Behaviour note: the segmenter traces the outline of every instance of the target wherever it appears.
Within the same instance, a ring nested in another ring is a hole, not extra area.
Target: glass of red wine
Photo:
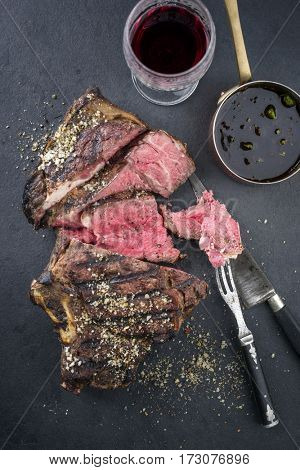
[[[187,99],[195,90],[199,81],[207,71],[213,59],[216,41],[215,27],[210,13],[200,0],[141,0],[130,13],[125,26],[123,41],[123,47],[125,58],[132,74],[133,83],[140,94],[150,102],[160,105],[174,105]]]

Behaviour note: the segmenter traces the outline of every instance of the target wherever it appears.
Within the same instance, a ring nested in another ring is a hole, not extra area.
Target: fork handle
[[[274,410],[268,388],[267,384],[259,358],[257,354],[254,339],[246,344],[241,340],[248,370],[248,373],[251,379],[252,384],[254,392],[258,407],[260,411],[263,427],[270,428],[278,424],[279,421],[276,416]]]

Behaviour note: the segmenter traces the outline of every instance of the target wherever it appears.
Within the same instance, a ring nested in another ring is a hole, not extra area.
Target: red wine
[[[188,70],[198,63],[205,54],[207,47],[207,39],[204,26],[199,17],[184,7],[172,6],[162,6],[160,7],[154,7],[148,11],[146,15],[138,19],[133,27],[132,46],[133,50],[137,57],[145,66],[154,71],[166,74],[174,74],[183,72]]]

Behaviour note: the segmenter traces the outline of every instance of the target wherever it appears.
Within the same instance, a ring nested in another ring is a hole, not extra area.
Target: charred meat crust
[[[126,386],[134,379],[141,362],[150,351],[154,341],[163,342],[175,335],[179,330],[184,320],[207,293],[206,283],[186,273],[115,253],[65,237],[63,231],[59,229],[56,244],[47,267],[37,280],[33,281],[30,294],[33,302],[43,308],[52,321],[62,343],[61,370],[63,387],[75,393],[88,385],[102,389],[108,389]],[[185,145],[163,131],[150,131],[145,124],[132,114],[122,110],[105,99],[96,87],[86,91],[69,109],[57,134],[47,142],[45,155],[40,166],[32,175],[25,188],[23,202],[24,211],[29,220],[37,226],[44,224],[51,225],[60,212],[76,210],[95,202],[87,216],[101,216],[103,204],[134,198],[154,198],[145,191],[137,195],[136,190],[153,191],[164,196],[173,192],[196,167],[187,153]],[[99,202],[91,201],[90,195],[91,187],[96,186],[96,192],[112,183],[125,166],[129,175],[126,190],[123,194],[118,185],[113,196]],[[72,146],[63,147],[62,155],[56,156],[68,125],[71,127]],[[85,227],[87,231],[91,220],[87,218]],[[136,179],[130,176],[130,171],[137,175]],[[51,162],[54,154],[57,161]],[[130,164],[126,168],[126,159]]]
[[[111,190],[112,194],[121,192],[131,189],[152,191],[165,196],[175,190],[179,184],[182,184],[195,169],[193,161],[187,153],[185,146],[166,132],[146,130],[113,156],[108,164],[86,183],[81,186],[74,189],[59,203],[53,206],[49,211],[48,225],[53,226],[75,227],[78,222],[81,212],[88,206],[108,197]],[[148,167],[146,161],[138,163],[142,155],[146,156],[149,152],[149,148],[152,148],[152,152],[157,153],[157,149],[153,147],[150,142],[154,135],[160,135],[160,138],[166,139],[169,144],[173,141],[173,150],[177,147],[184,155],[183,164],[178,156],[178,163],[174,158],[170,160],[170,167],[168,171],[168,161],[167,157],[164,165],[164,151],[156,163],[154,163],[156,159],[151,156]],[[163,180],[168,181],[167,188],[162,184]],[[126,180],[132,178],[136,180],[135,182]],[[182,170],[178,172],[177,164]],[[169,175],[166,177],[165,173],[170,171]],[[148,168],[145,174],[144,168]]]
[[[36,169],[32,174],[26,184],[24,189],[23,196],[23,201],[22,205],[24,213],[28,220],[31,224],[35,224],[37,229],[41,224],[36,224],[34,215],[38,210],[46,199],[47,194],[46,181],[45,183],[44,171]]]
[[[147,127],[147,125],[133,113],[127,112],[117,106],[104,97],[98,87],[90,87],[76,100],[68,110],[65,116],[64,121],[66,124],[72,121],[78,112],[82,109],[91,106],[91,95],[94,101],[100,101],[105,110],[104,114],[110,119],[123,119],[130,120],[135,123],[139,125]]]
[[[120,362],[107,360],[107,353],[113,346],[108,344],[104,345],[100,342],[89,339],[89,332],[85,338],[81,338],[70,347],[63,349],[61,361],[62,386],[69,391],[78,394],[84,386],[89,385],[92,387],[100,389],[114,389],[118,387],[126,387],[134,380],[140,363],[149,351],[151,346],[151,342],[145,338],[137,340],[129,338],[122,338],[121,343],[118,344],[118,348],[115,352],[116,357],[124,356],[125,358],[132,349],[136,350],[137,356]],[[102,337],[101,331],[97,331],[97,337]],[[97,358],[93,353],[96,349],[98,351]]]
[[[124,120],[128,120],[135,124],[139,125],[147,129],[147,125],[135,115],[132,113],[127,112],[120,108],[103,97],[98,87],[88,88],[78,99],[76,99],[67,111],[63,120],[62,124],[66,126],[74,121],[80,111],[86,109],[86,113],[94,113],[100,107],[103,113],[108,121],[117,119]],[[52,138],[49,138],[45,150],[48,150],[54,143]]]
[[[125,157],[132,147],[137,146],[144,136],[148,131],[146,128],[145,131],[140,134],[125,146],[119,150],[115,154],[106,165],[106,166],[95,175],[85,184],[74,189],[69,193],[58,203],[48,210],[43,221],[43,225],[55,226],[57,218],[60,214],[64,214],[77,208],[81,211],[93,202],[92,197],[94,191],[101,187],[102,188],[109,185],[126,164]],[[64,226],[69,227],[66,222]],[[100,200],[95,203],[100,203]]]
[[[79,119],[91,119],[99,112],[104,118],[98,117],[99,125],[92,129],[87,128],[80,131],[81,126],[77,132],[77,150],[80,154],[86,150],[87,155],[85,159],[77,159],[73,164],[73,157],[68,157],[69,165],[56,166],[52,164],[43,169],[40,164],[38,168],[34,171],[25,188],[23,200],[23,206],[24,212],[30,223],[32,223],[38,228],[42,224],[41,219],[46,211],[48,205],[47,200],[49,191],[53,191],[55,187],[65,180],[68,175],[73,179],[73,171],[80,173],[82,164],[83,166],[85,162],[92,166],[95,165],[96,157],[101,149],[102,143],[101,137],[105,140],[110,123],[114,122],[114,130],[116,137],[116,147],[119,139],[121,146],[122,136],[125,144],[130,139],[131,133],[133,138],[139,133],[143,133],[146,128],[145,124],[133,114],[124,111],[111,103],[103,97],[97,87],[86,91],[69,109],[60,127],[64,135],[65,130],[79,121]],[[50,136],[45,147],[44,153],[55,149],[55,138]],[[129,134],[124,127],[126,123],[132,128]],[[77,116],[84,110],[84,117]],[[79,178],[78,184],[83,184]],[[118,128],[120,128],[120,135],[118,135]],[[81,171],[85,172],[84,165]],[[67,186],[63,191],[68,191]],[[128,135],[126,140],[126,131]],[[93,142],[90,141],[93,136]]]
[[[100,155],[104,152],[110,154],[108,159],[102,162],[103,165],[108,163],[115,153],[138,135],[144,132],[144,127],[139,126],[127,120],[114,118],[115,119],[102,121],[95,125],[79,132],[77,136],[77,140],[74,145],[74,149],[65,160],[64,164],[57,168],[57,165],[50,165],[45,172],[46,176],[49,180],[49,185],[50,189],[56,185],[67,179],[72,180],[79,174],[85,172],[87,168],[96,166]],[[111,150],[117,146],[116,150]]]
[[[119,255],[73,240],[67,243],[59,233],[57,243],[47,268],[41,276],[32,284],[31,293],[32,300],[46,311],[59,334],[63,345],[62,362],[62,373],[63,387],[77,394],[86,385],[98,388],[114,388],[128,385],[134,378],[139,365],[151,348],[153,341],[163,342],[175,335],[179,330],[182,323],[191,310],[206,294],[207,287],[206,283],[186,273]]]
[[[82,210],[89,204],[94,202],[92,193],[99,198],[104,197],[108,187],[117,177],[117,188],[120,184],[117,176],[123,169],[125,156],[130,154],[131,149],[139,147],[140,140],[148,136],[138,158],[143,154],[145,161],[141,160],[139,168],[131,171],[137,188],[151,190],[165,196],[169,194],[185,181],[195,168],[193,161],[187,152],[186,146],[169,134],[162,131],[150,131],[144,123],[132,114],[122,110],[101,96],[100,90],[94,88],[86,91],[71,107],[66,114],[63,122],[54,136],[48,139],[39,167],[41,174],[35,171],[25,189],[23,207],[28,220],[38,228],[43,225],[68,226],[68,222],[61,221],[57,225],[56,218],[73,211]],[[151,159],[149,150],[152,146],[152,153],[161,150],[166,159],[165,166],[170,165],[168,183],[165,188],[162,176],[166,170],[153,162],[149,166],[149,175],[144,172],[147,158]],[[172,157],[168,157],[169,152],[177,156],[178,161]],[[179,158],[180,153],[185,155],[183,159]],[[103,197],[99,194],[104,190]],[[125,173],[131,170],[127,167]],[[104,166],[108,167],[103,171]]]

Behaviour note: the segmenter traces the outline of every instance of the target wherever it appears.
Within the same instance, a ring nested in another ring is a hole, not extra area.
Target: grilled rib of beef
[[[163,218],[159,212],[155,198],[151,195],[143,192],[139,193],[131,192],[127,192],[106,199],[89,207],[81,215],[80,219],[81,227],[78,229],[68,230],[64,229],[64,235],[70,239],[75,238],[87,243],[90,243],[111,251],[129,256],[154,262],[168,262],[172,263],[176,261],[180,255],[180,251],[173,247],[172,239],[168,234],[163,222]]]
[[[24,211],[30,221],[38,227],[47,210],[60,201],[73,189],[83,184],[90,179],[122,148],[146,130],[146,126],[135,116],[122,110],[109,102],[101,96],[98,89],[91,89],[78,99],[70,109],[53,137],[49,139],[39,165],[30,178],[25,187],[23,202]]]
[[[34,302],[42,307],[50,317],[59,333],[63,346],[61,362],[63,387],[78,394],[85,385],[101,388],[114,388],[127,385],[134,379],[137,367],[150,350],[154,340],[165,341],[178,331],[184,319],[206,294],[207,287],[206,283],[184,272],[171,268],[164,267],[113,253],[98,247],[82,243],[76,240],[68,241],[60,235],[48,266],[38,280],[33,281],[31,289],[31,297]]]
[[[105,168],[84,185],[68,194],[61,203],[53,207],[49,214],[48,224],[53,226],[76,227],[80,224],[80,214],[85,207],[101,199],[129,190],[140,190],[151,191],[162,196],[167,197],[186,181],[189,176],[193,173],[195,168],[192,160],[188,155],[184,145],[165,132],[161,130],[157,131],[148,131],[135,141],[127,148],[124,157],[124,152],[115,158],[115,162]]]
[[[184,210],[176,212],[172,212],[163,205],[160,206],[164,219],[165,226],[176,235],[182,238],[199,240],[200,249],[206,252],[211,263],[215,268],[224,265],[225,261],[230,258],[236,258],[243,250],[240,234],[239,224],[231,216],[227,210],[225,205],[214,199],[212,191],[205,191],[196,205]]]
[[[46,311],[58,332],[62,344],[61,367],[63,387],[78,394],[86,384],[98,388],[114,388],[127,385],[134,379],[138,366],[150,350],[154,341],[164,342],[178,332],[184,319],[206,294],[207,284],[195,277],[176,269],[159,266],[139,259],[174,262],[179,255],[166,231],[154,197],[149,192],[167,197],[190,176],[195,167],[184,145],[164,131],[150,131],[142,121],[108,102],[94,89],[86,92],[69,110],[57,132],[48,142],[40,163],[25,187],[23,205],[26,216],[37,227],[43,224],[59,228],[57,242],[47,268],[31,287],[31,299]]]
[[[88,91],[78,99],[70,109],[53,137],[49,139],[39,165],[30,178],[25,187],[23,199],[23,206],[26,216],[36,227],[40,226],[44,217],[50,226],[74,226],[74,218],[89,204],[107,196],[131,189],[152,191],[166,197],[182,184],[195,169],[193,161],[188,155],[184,145],[163,131],[147,131],[146,125],[135,116],[120,109],[103,98],[97,88]],[[100,172],[115,156],[117,161],[105,171]],[[136,142],[138,135],[143,137]],[[131,143],[131,149],[126,148]]]

